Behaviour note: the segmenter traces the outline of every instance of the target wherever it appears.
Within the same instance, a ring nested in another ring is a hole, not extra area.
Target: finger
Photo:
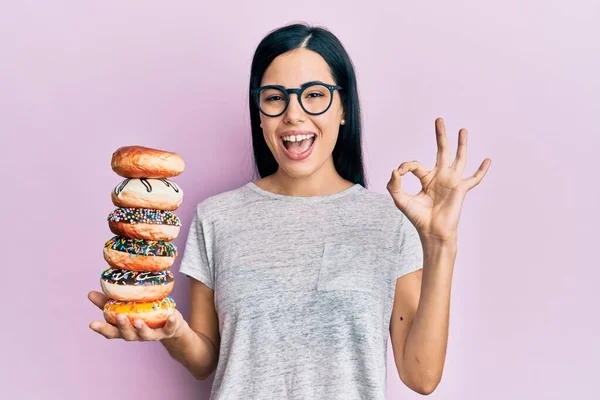
[[[106,295],[104,293],[96,291],[90,291],[88,294],[88,299],[98,307],[98,308],[103,309],[105,304],[108,299]]]
[[[482,162],[479,168],[472,176],[468,178],[464,181],[467,187],[467,191],[478,185],[486,174],[491,164],[491,159],[487,158]]]
[[[122,314],[118,314],[116,318],[117,322],[117,327],[119,331],[122,338],[127,341],[134,341],[139,339],[137,333],[126,315]]]
[[[417,178],[421,179],[428,175],[430,171],[423,167],[423,165],[417,161],[412,161],[408,162],[404,162],[399,166],[398,171],[401,177],[408,172],[413,173]]]
[[[401,176],[399,170],[393,170],[391,178],[387,185],[387,189],[391,195],[397,207],[402,211],[404,211],[406,206],[410,200],[410,196],[402,190],[401,181]]]
[[[435,121],[436,138],[438,151],[437,156],[436,167],[448,167],[450,160],[450,153],[446,135],[444,122],[442,118],[437,118]]]
[[[142,340],[147,341],[152,341],[157,340],[157,335],[155,331],[148,327],[148,326],[143,320],[139,319],[134,320],[133,325],[135,329],[137,334]]]
[[[462,128],[459,132],[458,143],[456,157],[451,167],[455,169],[461,176],[464,171],[467,161],[467,137],[468,133],[466,129]]]
[[[93,321],[89,326],[92,330],[98,333],[108,339],[113,339],[120,338],[120,334],[118,329],[114,326],[104,322],[100,321]]]

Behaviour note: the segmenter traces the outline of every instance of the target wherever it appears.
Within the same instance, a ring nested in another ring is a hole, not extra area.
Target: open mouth
[[[292,154],[299,155],[309,150],[312,146],[316,138],[315,134],[309,134],[305,135],[300,135],[296,136],[282,137],[283,145],[288,152]]]

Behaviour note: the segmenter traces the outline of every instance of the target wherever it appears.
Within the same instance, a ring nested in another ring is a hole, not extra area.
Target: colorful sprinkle
[[[158,210],[145,208],[139,208],[119,207],[110,213],[108,217],[108,221],[117,222],[127,222],[131,224],[143,223],[150,224],[156,224],[181,226],[180,219],[171,211]]]
[[[104,310],[119,313],[127,312],[140,313],[161,309],[167,310],[176,307],[176,303],[170,295],[162,299],[151,302],[126,302],[110,299],[105,303]]]
[[[115,236],[107,241],[104,247],[114,250],[128,253],[132,255],[157,256],[176,257],[178,253],[175,245],[169,242],[160,240],[158,241],[126,238],[118,236]]]

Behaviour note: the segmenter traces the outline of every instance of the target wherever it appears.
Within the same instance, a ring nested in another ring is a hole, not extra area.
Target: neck
[[[280,168],[272,175],[256,182],[258,186],[268,191],[279,194],[302,197],[308,197],[333,194],[340,192],[354,185],[352,182],[346,180],[339,175],[335,169],[332,158],[326,164],[312,174],[308,176],[295,177],[288,174]]]

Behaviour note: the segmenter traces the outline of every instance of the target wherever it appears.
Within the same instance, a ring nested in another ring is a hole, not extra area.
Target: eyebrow
[[[317,84],[328,85],[321,81],[316,80],[318,81],[311,81],[303,83],[300,87],[300,89],[304,89],[304,88],[314,84]],[[282,87],[286,89],[289,89],[289,87],[286,87],[282,85],[272,84],[274,85],[262,85],[265,86],[273,86]]]
[[[313,84],[322,84],[324,85],[325,83],[321,81],[312,81],[304,83],[301,85],[301,89],[302,89]]]

